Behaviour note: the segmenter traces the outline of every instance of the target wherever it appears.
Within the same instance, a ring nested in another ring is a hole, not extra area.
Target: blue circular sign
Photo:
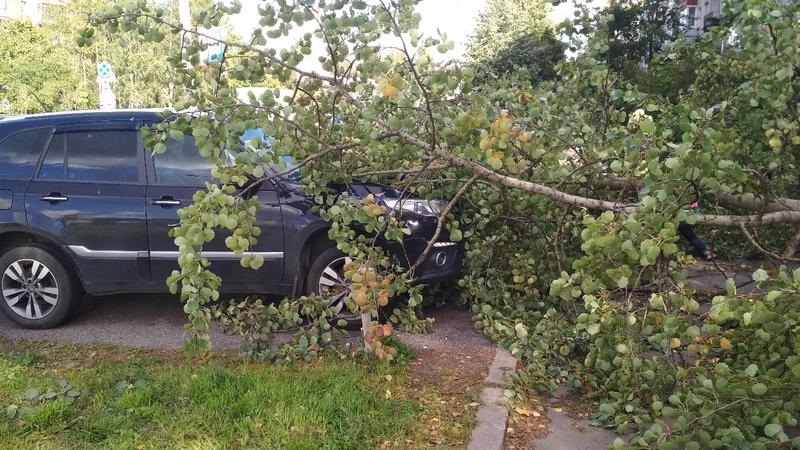
[[[112,74],[112,70],[110,64],[106,63],[102,63],[98,65],[98,73],[99,77],[103,78],[107,78],[111,76]]]

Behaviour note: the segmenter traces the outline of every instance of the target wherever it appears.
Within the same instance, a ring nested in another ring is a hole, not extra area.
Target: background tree
[[[167,282],[182,297],[189,320],[188,348],[208,350],[209,302],[218,298],[219,281],[201,250],[217,232],[228,234],[227,247],[241,255],[243,266],[258,269],[263,261],[246,254],[261,232],[253,226],[258,204],[250,193],[260,183],[299,169],[304,187],[331,228],[327,236],[354,261],[345,274],[353,282],[347,306],[373,319],[386,297],[410,291],[408,312],[413,313],[422,293],[412,283],[419,260],[406,269],[385,257],[373,239],[354,230],[363,229],[392,241],[402,240],[404,225],[376,199],[337,196],[328,186],[366,179],[397,185],[413,195],[450,201],[438,219],[439,238],[467,242],[461,298],[472,305],[475,325],[528,364],[519,378],[522,388],[549,389],[565,382],[600,401],[594,423],[619,429],[635,427],[634,445],[684,449],[799,446],[784,430],[798,423],[800,392],[800,270],[792,272],[780,264],[796,260],[790,252],[776,252],[762,246],[757,231],[800,225],[800,199],[795,198],[800,140],[798,112],[800,5],[764,0],[728,3],[725,12],[732,26],[713,30],[698,43],[679,42],[664,48],[665,59],[695,64],[691,87],[666,94],[660,87],[635,83],[608,65],[610,15],[582,14],[567,32],[576,57],[560,65],[557,79],[534,84],[527,74],[502,76],[477,89],[475,68],[435,63],[430,52],[451,49],[452,43],[419,35],[415,1],[379,2],[305,0],[264,7],[259,27],[247,42],[225,42],[243,56],[210,68],[188,67],[175,57],[178,110],[147,137],[154,152],[165,151],[165,139],[193,135],[203,156],[216,163],[215,178],[181,213],[181,225],[172,232],[180,252],[180,267]],[[323,300],[305,298],[268,306],[235,305],[222,317],[256,341],[253,353],[268,358],[312,358],[332,337]],[[694,259],[682,251],[676,227],[683,222],[709,227],[738,229],[774,266],[753,272],[754,291],[745,295],[731,278],[724,294],[710,300],[696,294],[685,281]],[[112,29],[124,27],[156,41],[168,32],[190,32],[163,18],[162,11],[132,4],[107,10],[95,23]],[[294,93],[282,99],[269,90],[245,105],[228,86],[228,79],[260,78],[265,73],[284,83],[294,80]],[[364,326],[366,347],[379,356],[391,357],[390,330],[372,321]],[[262,128],[273,137],[273,154],[261,154],[237,145],[240,134],[248,128]],[[266,341],[272,331],[290,325],[301,328],[292,344],[275,351]],[[279,52],[268,43],[305,23],[316,32],[296,36],[296,46]],[[317,70],[302,68],[314,42],[325,43]],[[221,6],[202,23],[210,27],[239,7]],[[296,166],[272,171],[280,156],[293,156]],[[739,36],[737,51],[720,51],[733,36]],[[178,50],[191,58],[202,48],[190,46]],[[704,206],[701,213],[685,206],[699,198]],[[309,325],[298,319],[301,312],[318,318]],[[785,246],[796,249],[800,235]],[[214,89],[196,89],[203,82]]]
[[[131,33],[122,33],[97,37],[91,47],[79,47],[75,42],[78,30],[85,26],[91,13],[109,6],[115,2],[109,0],[69,0],[65,3],[49,7],[41,26],[50,32],[56,44],[68,55],[65,65],[78,75],[79,82],[75,88],[80,91],[92,93],[92,107],[97,105],[97,89],[96,80],[97,64],[101,62],[109,62],[114,69],[117,81],[114,86],[119,108],[144,108],[169,106],[172,93],[171,75],[172,70],[168,60],[170,49],[175,48],[177,36],[171,36],[159,43],[142,41]],[[166,14],[176,17],[174,2],[170,2]]]
[[[170,49],[176,48],[177,36],[171,36],[159,43],[144,41],[130,33],[98,36],[91,47],[79,47],[76,43],[77,32],[87,25],[90,13],[111,6],[112,0],[69,0],[61,4],[51,5],[46,9],[42,23],[35,26],[27,21],[3,22],[0,26],[0,55],[8,61],[0,70],[0,83],[3,87],[0,96],[3,100],[0,112],[11,113],[30,113],[97,108],[98,102],[96,79],[97,63],[104,61],[109,62],[114,69],[118,81],[114,86],[119,108],[168,107],[172,96],[172,69],[168,59]],[[164,12],[168,15],[176,15],[171,4]]]
[[[545,0],[489,0],[479,18],[475,33],[469,42],[468,59],[474,63],[483,65],[496,75],[505,75],[522,68],[527,69],[533,81],[537,81],[553,79],[556,75],[555,66],[563,58],[564,46],[555,36],[554,29],[547,16],[550,6]]]
[[[609,37],[608,64],[614,70],[621,73],[627,73],[649,66],[651,61],[661,50],[663,45],[676,39],[682,31],[680,11],[681,5],[673,0],[617,0],[611,2],[608,8],[601,13],[613,15],[612,19],[608,24],[607,30]]]
[[[0,57],[5,61],[0,68],[0,113],[29,113],[51,111],[55,109],[72,109],[85,108],[93,103],[87,91],[75,88],[81,81],[78,75],[67,63],[70,59],[70,55],[64,48],[54,43],[52,34],[45,28],[34,27],[29,21],[2,21],[0,25]]]

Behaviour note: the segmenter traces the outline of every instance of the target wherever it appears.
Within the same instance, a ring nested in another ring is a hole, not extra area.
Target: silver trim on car
[[[176,259],[180,256],[178,251],[155,251],[151,252],[143,251],[100,250],[91,250],[84,246],[69,246],[70,250],[80,257],[96,259],[135,259],[141,256],[153,259]],[[213,251],[202,252],[203,257],[210,259],[225,260],[237,260],[246,255],[255,256],[261,256],[265,259],[280,259],[284,257],[284,252],[247,252],[243,255],[237,255],[233,252]]]
[[[211,251],[202,251],[202,256],[209,259],[238,260],[245,256],[261,256],[265,259],[278,259],[283,258],[284,254],[283,252],[246,252],[242,255],[237,255],[233,252]],[[180,256],[178,251],[152,251],[150,254],[150,258],[155,259],[176,259]]]
[[[140,252],[136,251],[105,250],[91,250],[84,246],[69,246],[70,250],[80,257],[98,259],[136,259]]]

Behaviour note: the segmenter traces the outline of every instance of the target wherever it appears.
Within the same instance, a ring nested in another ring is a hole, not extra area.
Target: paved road
[[[152,295],[133,294],[85,298],[80,311],[77,317],[57,328],[48,330],[30,330],[19,328],[0,313],[0,336],[10,339],[43,340],[84,344],[99,344],[141,348],[168,349],[180,348],[183,338],[186,317],[177,298],[167,295]],[[236,337],[226,336],[215,328],[212,332],[211,338],[215,348],[223,350],[234,350],[239,348],[239,341]]]
[[[186,318],[178,298],[167,295],[128,294],[85,298],[80,312],[76,318],[55,329],[45,330],[30,330],[19,328],[0,313],[0,337],[11,339],[42,340],[83,344],[95,344],[158,349],[178,349],[183,341]],[[468,351],[472,349],[492,347],[488,339],[472,327],[470,313],[450,307],[429,311],[437,320],[432,333],[427,335],[400,334],[402,339],[415,348],[429,348],[434,350],[455,349]],[[216,350],[238,350],[240,341],[237,337],[224,335],[216,326],[211,329],[211,340]]]

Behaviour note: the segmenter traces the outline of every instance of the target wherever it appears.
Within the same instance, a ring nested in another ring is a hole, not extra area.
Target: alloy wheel
[[[326,266],[320,276],[318,287],[318,292],[323,299],[329,299],[330,304],[335,310],[335,319],[354,319],[360,315],[351,312],[346,305],[345,300],[350,294],[350,282],[345,278],[344,273],[345,266],[351,262],[351,258],[347,257],[341,257],[334,260]]]
[[[53,311],[59,300],[59,290],[57,281],[50,269],[40,262],[32,259],[20,259],[9,265],[3,274],[0,286],[4,300],[14,313],[26,319],[33,320],[44,318]]]

